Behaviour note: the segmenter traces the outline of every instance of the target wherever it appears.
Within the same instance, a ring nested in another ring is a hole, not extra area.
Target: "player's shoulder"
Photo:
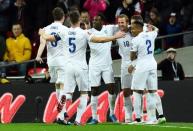
[[[133,37],[132,42],[136,42],[140,40],[142,36],[141,33],[139,34],[135,37]]]

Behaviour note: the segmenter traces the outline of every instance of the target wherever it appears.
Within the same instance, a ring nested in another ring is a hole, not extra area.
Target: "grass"
[[[0,124],[0,131],[191,131],[191,130],[193,131],[193,123],[168,123],[160,125],[132,125],[114,124],[109,123],[93,125],[79,126],[73,126],[75,125],[67,126],[55,124],[51,124],[35,123],[13,123],[11,124]]]

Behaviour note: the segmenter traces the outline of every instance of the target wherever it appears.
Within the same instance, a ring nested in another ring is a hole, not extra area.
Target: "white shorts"
[[[135,71],[133,75],[132,84],[131,89],[134,90],[145,90],[143,89],[152,90],[157,90],[158,88],[157,72],[157,70],[149,70],[151,71],[143,72],[137,72]]]
[[[68,63],[66,66],[65,82],[64,87],[65,93],[73,93],[76,87],[77,84],[79,91],[90,91],[90,89],[88,85],[88,70],[87,68],[85,69],[77,65],[71,64],[73,63]]]
[[[50,66],[49,68],[49,72],[51,79],[50,78],[50,83],[54,83],[59,84],[60,83],[64,84],[65,69],[65,67],[63,66]]]
[[[121,87],[122,89],[131,88],[132,76],[132,74],[128,73],[128,67],[121,67]]]
[[[89,66],[89,86],[94,87],[96,87],[101,85],[101,77],[102,77],[105,83],[105,84],[114,83],[115,83],[113,69],[112,70],[112,65],[108,65],[110,66]]]

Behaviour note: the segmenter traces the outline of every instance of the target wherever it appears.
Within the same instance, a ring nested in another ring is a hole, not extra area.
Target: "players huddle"
[[[68,125],[68,115],[66,111],[66,102],[71,99],[76,86],[78,86],[80,94],[80,103],[77,109],[77,112],[74,124],[77,125],[82,125],[81,120],[82,115],[86,109],[88,97],[88,92],[91,91],[91,98],[92,120],[87,124],[96,124],[99,122],[97,117],[98,91],[102,78],[107,86],[110,111],[109,117],[112,122],[118,122],[114,113],[115,98],[116,99],[114,82],[114,76],[112,66],[111,49],[112,41],[116,40],[119,47],[119,53],[122,59],[121,68],[121,83],[124,97],[125,123],[130,124],[142,123],[147,124],[157,124],[166,122],[163,112],[161,100],[157,93],[157,64],[154,58],[154,42],[157,35],[158,29],[153,26],[144,24],[143,19],[139,16],[133,16],[131,19],[131,25],[129,25],[129,20],[127,16],[123,14],[117,17],[117,25],[103,25],[103,17],[100,15],[95,16],[92,23],[93,27],[90,29],[84,30],[80,28],[80,15],[77,9],[69,12],[69,16],[71,23],[71,27],[68,28],[63,25],[64,19],[64,11],[60,8],[56,7],[52,13],[54,20],[54,22],[43,29],[39,29],[40,39],[40,45],[36,59],[37,61],[42,62],[41,56],[45,47],[47,47],[47,61],[51,78],[50,82],[55,83],[56,93],[58,103],[57,108],[58,112],[57,121],[60,124]],[[147,110],[148,120],[144,123],[141,118],[142,114],[142,95],[146,95],[147,101]],[[86,53],[87,43],[90,48],[90,56],[89,65],[87,65],[86,58]],[[132,109],[133,107],[136,114],[136,119],[132,120]],[[132,93],[134,97],[134,107],[132,104],[131,97]],[[157,119],[156,115],[156,108],[159,115]]]

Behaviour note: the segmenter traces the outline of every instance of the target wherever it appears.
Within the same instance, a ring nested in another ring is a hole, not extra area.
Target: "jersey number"
[[[76,46],[74,42],[75,40],[75,38],[69,38],[69,47],[70,45],[69,50],[70,53],[74,53],[76,50]]]
[[[53,42],[51,42],[51,46],[54,47],[58,46],[57,45],[57,40]],[[53,32],[52,31],[51,35],[55,35],[57,33]]]
[[[152,54],[152,51],[150,50],[151,46],[151,41],[149,40],[146,41],[147,49],[147,54]]]
[[[125,41],[124,43],[124,47],[129,47],[129,41]]]

